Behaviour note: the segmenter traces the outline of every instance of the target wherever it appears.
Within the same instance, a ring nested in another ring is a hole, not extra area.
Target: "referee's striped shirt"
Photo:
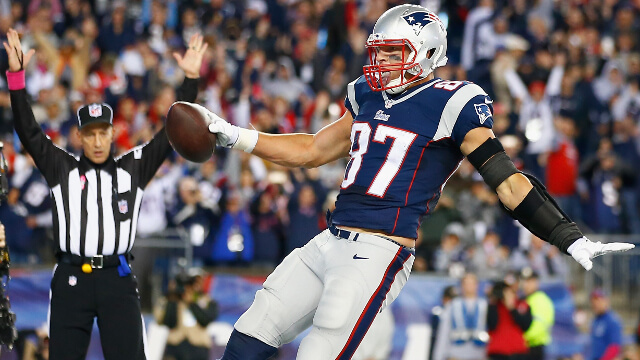
[[[23,146],[30,155],[50,186],[53,202],[54,237],[60,251],[82,256],[122,254],[129,252],[133,248],[139,211],[145,187],[172,150],[163,127],[150,142],[137,147],[117,158],[110,157],[104,164],[93,164],[86,156],[77,157],[58,147],[44,134],[35,119],[27,98],[26,90],[22,89],[10,91],[15,128]],[[177,99],[194,102],[197,94],[197,79],[186,78],[177,93]]]

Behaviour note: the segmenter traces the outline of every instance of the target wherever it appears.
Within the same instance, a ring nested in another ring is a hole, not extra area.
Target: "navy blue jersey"
[[[393,235],[415,238],[422,217],[434,209],[445,183],[457,168],[463,158],[460,147],[467,132],[476,127],[491,128],[493,124],[491,100],[479,86],[472,83],[460,81],[446,81],[437,78],[394,96],[383,92],[375,92],[370,89],[363,76],[348,85],[348,95],[344,103],[354,118],[351,133],[351,158],[345,171],[345,175],[332,217],[333,224],[379,230]]]

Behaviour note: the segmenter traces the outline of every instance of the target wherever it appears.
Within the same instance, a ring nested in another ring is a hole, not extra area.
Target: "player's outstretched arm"
[[[270,134],[242,128],[230,124],[225,120],[207,110],[210,120],[209,131],[217,135],[217,145],[225,147],[239,149],[253,154],[266,160],[288,167],[317,167],[348,155],[351,143],[350,139],[351,127],[353,120],[351,113],[347,111],[340,119],[328,125],[315,134]]]
[[[507,209],[512,217],[516,219],[535,235],[556,246],[566,253],[570,255],[588,271],[593,267],[592,259],[605,253],[624,251],[634,248],[634,244],[622,243],[608,243],[592,242],[583,235],[574,222],[572,223],[551,197],[541,183],[533,177],[522,173],[517,170],[490,129],[480,127],[472,130],[467,133],[460,148],[463,153],[480,173],[487,184],[497,193],[500,200]]]

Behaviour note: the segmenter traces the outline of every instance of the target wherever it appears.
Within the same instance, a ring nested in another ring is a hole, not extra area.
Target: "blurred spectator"
[[[552,328],[555,321],[555,310],[552,302],[548,295],[539,289],[539,277],[537,273],[529,268],[524,268],[520,274],[521,285],[533,318],[530,326],[523,335],[529,347],[529,359],[541,360],[545,359],[545,352],[546,346],[550,344],[552,339],[551,334]]]
[[[104,53],[120,54],[124,48],[134,44],[136,39],[136,35],[132,26],[127,20],[126,15],[126,1],[120,0],[116,0],[111,3],[112,10],[109,18],[105,24],[100,28],[99,35],[97,39],[97,44],[101,51]]]
[[[494,282],[491,292],[489,306],[487,316],[487,326],[489,334],[489,341],[487,347],[487,354],[491,360],[516,359],[527,359],[528,347],[523,335],[531,324],[532,320],[531,308],[524,302],[518,300],[516,292],[504,281]]]
[[[544,168],[540,161],[539,157],[552,149],[554,136],[553,113],[551,103],[551,98],[559,95],[561,82],[564,72],[563,64],[561,62],[552,69],[546,84],[539,80],[532,81],[527,88],[520,77],[512,67],[505,72],[505,78],[511,94],[520,104],[518,127],[529,142],[526,148],[525,165],[539,179],[544,179]]]
[[[568,272],[567,264],[558,250],[546,242],[528,232],[525,233],[532,239],[529,245],[525,250],[521,248],[514,251],[510,259],[510,267],[515,270],[521,270],[525,268],[531,268],[541,279],[546,280],[552,277],[558,277],[565,280]]]
[[[211,246],[215,232],[218,228],[218,222],[219,218],[215,211],[214,204],[203,197],[197,181],[192,177],[183,177],[178,184],[178,192],[179,196],[178,201],[170,212],[171,216],[171,220],[174,225],[182,227],[188,232],[191,243],[194,248],[194,258],[202,262],[206,261],[212,252]]]
[[[461,63],[467,74],[468,79],[482,87],[493,98],[493,88],[490,75],[490,64],[495,54],[494,33],[492,18],[494,14],[494,0],[480,0],[475,8],[469,12],[465,22],[463,43],[461,53]]]
[[[492,231],[488,231],[483,238],[482,243],[475,246],[469,250],[469,257],[471,262],[470,269],[477,274],[482,274],[482,276],[491,279],[501,278],[506,271],[508,267],[509,249],[500,245],[500,238],[498,234]]]
[[[464,360],[477,360],[485,358],[487,342],[489,338],[487,331],[487,300],[478,296],[478,280],[475,274],[468,273],[461,279],[461,297],[453,299],[451,303],[446,306],[438,328],[437,337],[434,347],[433,360],[457,359]]]
[[[250,224],[249,217],[242,204],[240,194],[232,191],[227,199],[225,211],[220,221],[220,226],[215,236],[213,245],[211,250],[210,257],[214,263],[247,263],[253,260],[255,246]]]
[[[8,194],[6,203],[0,209],[0,222],[13,225],[6,228],[8,243],[11,249],[12,262],[26,264],[34,264],[43,261],[53,261],[53,248],[50,242],[50,234],[53,224],[51,207],[52,203],[47,184],[44,178],[35,165],[30,155],[19,154],[16,158],[14,164],[14,173],[11,179],[11,189]]]
[[[287,211],[289,215],[288,224],[286,234],[285,251],[285,255],[289,253],[294,249],[303,246],[321,230],[319,226],[321,219],[324,215],[322,212],[322,201],[326,196],[326,191],[319,181],[318,177],[319,173],[317,169],[311,169],[303,172],[298,169],[292,169],[292,175],[295,180],[294,184],[295,188],[289,199]]]
[[[574,221],[581,221],[581,214],[580,203],[577,193],[577,188],[579,164],[579,155],[573,140],[576,134],[575,123],[569,118],[561,115],[554,118],[554,124],[556,132],[553,140],[553,144],[544,161],[546,165],[546,172],[545,183],[547,190],[553,197],[563,211]]]
[[[433,260],[435,260],[435,253],[439,247],[442,236],[447,226],[451,223],[458,223],[462,220],[459,212],[456,208],[456,202],[450,196],[450,192],[445,190],[441,196],[434,211],[426,217],[423,220],[418,233],[418,240],[416,244],[416,251],[413,269],[415,271],[431,271],[435,270]]]
[[[160,300],[153,312],[158,323],[170,328],[165,349],[164,359],[179,360],[208,360],[212,341],[211,337],[207,331],[207,326],[218,317],[218,304],[210,298],[203,286],[204,278],[202,272],[194,273],[179,274],[177,278],[171,282],[166,298]]]
[[[444,310],[450,303],[454,299],[460,294],[456,286],[447,286],[444,290],[442,294],[441,300],[441,304],[432,308],[430,320],[431,330],[429,358],[429,360],[433,360],[434,347],[435,347],[439,326],[442,321],[442,317],[444,314]]]
[[[19,332],[18,339],[16,345],[16,353],[23,355],[18,359],[23,360],[49,360],[49,348],[48,344],[49,340],[48,331],[48,324],[44,323],[42,326],[34,330],[23,330]]]
[[[440,246],[436,251],[433,258],[435,270],[441,273],[459,273],[460,271],[464,272],[464,265],[461,264],[465,259],[464,246],[462,242],[465,237],[465,231],[463,226],[459,223],[451,223],[445,229],[443,233]]]
[[[588,182],[590,190],[588,194],[592,210],[589,219],[589,223],[596,231],[604,233],[621,233],[623,229],[623,221],[635,227],[638,221],[637,209],[634,204],[626,209],[622,208],[621,196],[624,196],[625,190],[635,186],[636,176],[634,169],[620,159],[613,150],[611,141],[603,138],[596,154],[583,162],[580,169],[581,176]]]
[[[591,334],[590,338],[591,352],[590,359],[597,360],[610,360],[618,358],[622,352],[622,324],[619,318],[610,308],[609,297],[601,290],[597,289],[592,292],[590,297],[591,307],[595,317],[591,326]]]
[[[254,261],[263,264],[275,267],[282,258],[284,249],[284,226],[276,204],[276,199],[279,195],[279,191],[277,185],[270,184],[265,190],[257,195],[250,208],[252,219],[252,233],[255,240],[255,252]]]

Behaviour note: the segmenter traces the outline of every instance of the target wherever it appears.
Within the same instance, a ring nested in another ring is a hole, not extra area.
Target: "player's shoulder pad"
[[[362,75],[351,82],[347,86],[347,100],[352,109],[354,114],[357,115],[359,111],[359,105],[361,102],[363,95],[367,94],[367,93],[372,91],[368,84],[364,75]]]
[[[439,125],[435,135],[435,139],[439,139],[452,136],[454,128],[461,117],[469,119],[473,118],[477,118],[482,125],[491,116],[492,112],[491,102],[493,102],[484,90],[479,86],[473,83],[468,82],[464,82],[455,88],[449,89],[446,88],[446,84],[443,80],[443,89],[448,90],[450,95],[445,104],[442,113]],[[469,103],[473,101],[473,106]]]
[[[443,116],[455,122],[462,112],[473,99],[474,104],[473,109],[477,114],[485,114],[488,118],[492,113],[492,105],[493,101],[483,89],[479,85],[465,81],[464,84],[453,91],[443,110]]]

